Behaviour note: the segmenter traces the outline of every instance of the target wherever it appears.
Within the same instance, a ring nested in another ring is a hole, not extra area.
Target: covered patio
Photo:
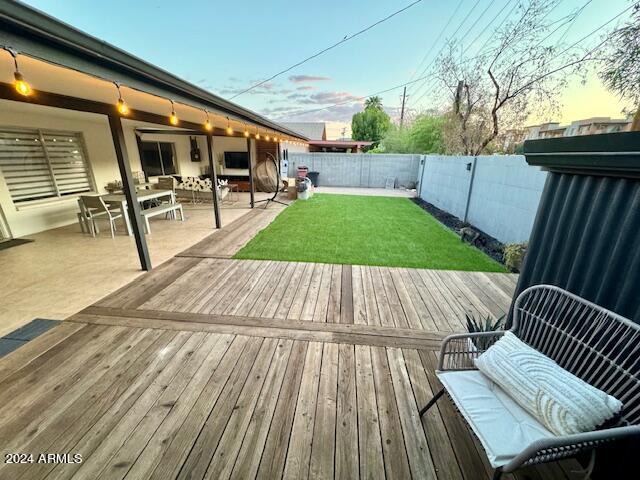
[[[2,301],[0,307],[0,337],[37,318],[61,320],[135,279],[144,272],[139,268],[135,238],[126,235],[120,228],[112,240],[107,229],[95,238],[81,233],[78,223],[51,229],[23,237],[29,242],[0,252]],[[240,191],[238,201],[234,204],[221,203],[220,218],[225,227],[221,230],[212,230],[211,204],[184,204],[185,222],[156,219],[151,220],[152,234],[145,236],[150,256],[158,266],[216,232],[223,232],[244,222],[247,215],[253,211],[262,214],[262,207],[252,210],[249,206],[249,193]],[[256,200],[267,198],[270,194],[256,192]],[[266,214],[271,215],[271,209]]]
[[[2,18],[3,43],[0,47],[0,62],[8,66],[0,81],[0,241],[27,238],[44,243],[65,233],[78,233],[69,244],[79,249],[89,246],[78,258],[91,256],[94,239],[78,232],[78,198],[83,195],[103,195],[112,192],[123,207],[122,218],[116,221],[117,235],[112,244],[115,249],[102,257],[128,256],[117,245],[128,245],[129,240],[117,238],[129,232],[135,242],[140,268],[147,271],[170,256],[158,250],[156,259],[151,258],[149,245],[170,232],[181,237],[172,242],[186,248],[185,239],[190,238],[195,243],[204,236],[184,234],[191,229],[215,229],[236,218],[236,210],[252,208],[258,199],[252,172],[266,151],[277,161],[290,147],[301,148],[306,139],[252,112],[181,80],[173,75],[41,13],[19,4],[12,4],[10,15]],[[146,191],[160,189],[159,178],[173,176],[176,184],[191,179],[210,181],[209,188],[181,201],[187,212],[185,225],[166,225],[164,215],[154,218],[152,235],[145,237],[142,198],[150,194]],[[223,179],[233,187],[226,199],[221,198],[218,178]],[[208,222],[204,217],[208,205]]]

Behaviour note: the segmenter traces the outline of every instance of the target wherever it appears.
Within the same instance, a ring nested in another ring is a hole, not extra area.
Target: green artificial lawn
[[[247,259],[297,261],[340,264],[351,264],[460,270],[504,272],[504,267],[474,247],[460,241],[459,237],[410,200],[405,198],[316,194],[309,201],[298,200],[288,207],[265,229],[258,233],[234,258]]]

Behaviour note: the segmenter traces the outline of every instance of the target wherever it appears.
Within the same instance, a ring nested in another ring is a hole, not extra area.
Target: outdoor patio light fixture
[[[248,138],[250,134],[246,124],[245,123],[245,128],[243,133],[245,137],[247,137]]]
[[[28,82],[27,83],[22,74],[19,70],[17,56],[17,52],[9,48],[4,48],[9,52],[13,58],[15,67],[14,78],[14,87],[16,91],[20,94],[24,96],[28,96],[32,93],[32,89]]]
[[[228,115],[227,118],[227,126],[226,133],[229,135],[233,135],[233,130],[230,125],[230,121]]]
[[[260,135],[258,129],[258,127],[256,127],[256,130],[255,137],[258,141],[260,139]]]
[[[121,115],[126,115],[129,113],[129,109],[122,97],[120,86],[118,82],[114,82],[115,85],[118,91],[118,95],[119,97],[117,101],[117,109]]]
[[[172,109],[171,114],[169,118],[170,123],[175,126],[176,125],[178,125],[179,121],[175,111],[174,104],[173,100],[170,100]]]
[[[209,114],[207,110],[205,109],[204,111],[206,115],[206,121],[204,125],[205,129],[208,131],[212,131],[213,127],[211,123],[209,118]]]

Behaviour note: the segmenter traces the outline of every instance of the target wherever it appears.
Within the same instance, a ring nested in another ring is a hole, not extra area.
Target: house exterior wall
[[[109,181],[120,178],[112,140],[107,119],[99,115],[60,112],[52,108],[18,104],[14,102],[0,101],[0,127],[38,128],[79,132],[83,134],[88,159],[90,163],[92,178],[97,191],[104,192],[104,187]],[[4,214],[9,231],[13,237],[19,237],[70,224],[75,221],[78,208],[76,197],[72,196],[62,199],[50,199],[34,202],[27,202],[16,205],[12,201],[6,184],[0,170],[0,207]],[[138,170],[140,164],[138,158],[136,167],[132,162],[132,170]]]
[[[105,193],[105,187],[110,181],[120,180],[120,175],[108,122],[106,116],[57,109],[49,107],[30,105],[10,101],[0,100],[0,128],[13,128],[45,129],[76,132],[81,132],[84,138],[87,155],[96,192]],[[76,213],[78,209],[76,195],[61,199],[50,199],[14,205],[0,170],[0,208],[4,216],[10,235],[16,238],[71,224],[77,221]],[[170,142],[174,144],[177,163],[177,175],[194,176],[201,175],[208,164],[206,139],[202,136],[196,137],[201,153],[201,162],[192,162],[190,154],[191,146],[188,135],[161,135],[143,134],[142,140]],[[248,175],[248,170],[239,170],[225,171],[223,164],[224,151],[246,151],[246,138],[213,137],[214,157],[218,173],[241,175]],[[132,171],[142,171],[135,130],[136,124],[125,119],[123,125],[128,156]]]

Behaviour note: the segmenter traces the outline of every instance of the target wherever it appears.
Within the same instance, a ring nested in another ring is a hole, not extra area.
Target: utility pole
[[[403,126],[405,109],[406,93],[406,85],[403,90],[402,104],[400,120],[400,128],[404,127]]]

